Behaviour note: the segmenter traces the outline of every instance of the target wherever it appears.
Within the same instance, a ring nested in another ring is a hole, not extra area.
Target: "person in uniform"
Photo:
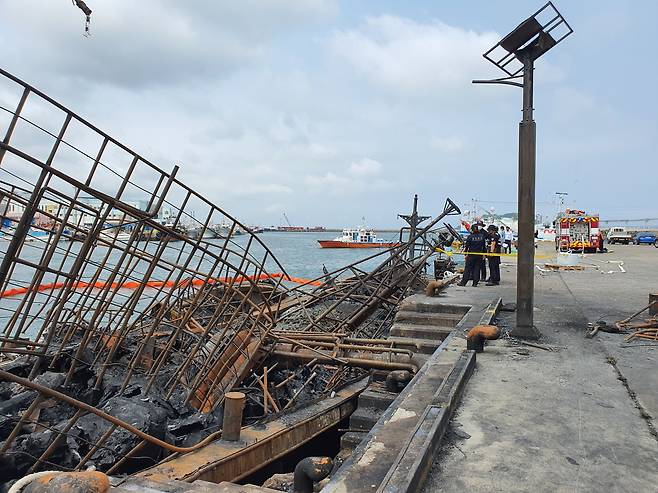
[[[498,228],[494,225],[490,225],[487,229],[488,235],[487,251],[490,253],[499,254],[501,253],[501,238],[498,232]],[[500,256],[495,255],[488,257],[490,275],[486,283],[487,286],[496,285],[500,284]]]
[[[477,253],[484,253],[486,246],[486,237],[484,231],[480,230],[478,223],[471,226],[471,232],[464,242],[464,252],[468,252],[473,253],[466,255],[464,271],[460,285],[464,287],[469,280],[473,280],[473,286],[477,286],[480,279],[480,265],[483,255],[477,255]]]
[[[480,280],[484,281],[488,279],[487,274],[486,262],[487,257],[484,255],[480,255]],[[485,248],[484,253],[488,252],[489,236],[489,231],[485,227],[485,222],[479,221],[478,223],[480,230],[485,236]]]

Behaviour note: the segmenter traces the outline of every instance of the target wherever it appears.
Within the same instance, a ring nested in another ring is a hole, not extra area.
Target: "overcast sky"
[[[468,209],[473,198],[501,213],[516,211],[517,127],[520,117],[521,91],[509,86],[472,86],[471,79],[501,76],[480,55],[541,5],[540,1],[485,0],[465,2],[427,1],[239,0],[85,0],[93,10],[90,37],[83,37],[84,18],[69,0],[0,0],[0,36],[3,68],[36,86],[163,168],[180,165],[179,177],[247,224],[281,225],[284,211],[296,225],[358,226],[363,216],[371,226],[397,226],[396,214],[409,210],[414,192],[420,195],[421,213],[436,214],[447,195]],[[656,64],[658,1],[568,1],[556,2],[576,32],[537,63],[535,103],[538,137],[537,208],[546,213],[556,211],[555,192],[569,192],[567,204],[613,218],[658,217],[658,182],[656,162],[658,135],[658,71]]]

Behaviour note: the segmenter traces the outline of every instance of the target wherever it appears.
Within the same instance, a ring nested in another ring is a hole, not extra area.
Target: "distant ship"
[[[390,248],[401,245],[397,242],[388,242],[377,237],[373,230],[369,230],[365,228],[359,228],[355,229],[344,229],[341,236],[333,240],[317,240],[321,248]]]

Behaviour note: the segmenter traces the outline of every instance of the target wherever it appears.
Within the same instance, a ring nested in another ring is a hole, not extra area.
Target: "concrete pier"
[[[645,341],[624,343],[625,335],[600,332],[592,339],[584,338],[588,323],[599,320],[618,321],[647,305],[648,292],[655,292],[658,281],[658,250],[650,246],[614,245],[611,253],[588,255],[583,259],[585,270],[544,273],[535,270],[535,323],[542,332],[541,349],[504,338],[488,343],[484,352],[478,355],[477,364],[443,445],[437,455],[424,492],[557,491],[655,491],[658,480],[658,441],[655,433],[658,414],[658,344]],[[460,303],[468,300],[483,307],[494,294],[508,303],[515,301],[515,265],[503,265],[503,283],[495,287],[452,287],[444,296],[446,302]],[[514,313],[501,312],[499,319],[503,325],[514,326]],[[538,256],[552,254],[552,243],[539,247]],[[625,272],[609,261],[622,261]]]

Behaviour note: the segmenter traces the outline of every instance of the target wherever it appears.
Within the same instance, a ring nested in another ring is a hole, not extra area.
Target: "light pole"
[[[534,14],[525,20],[493,47],[485,53],[484,57],[506,73],[507,77],[489,80],[474,80],[473,83],[503,84],[521,87],[523,91],[522,119],[519,126],[518,201],[517,315],[516,326],[510,334],[518,337],[535,339],[540,336],[533,323],[534,283],[535,177],[536,161],[536,128],[533,116],[533,90],[534,62],[545,53],[573,32],[569,25],[552,3],[548,2]]]
[[[558,215],[560,212],[564,212],[564,201],[566,196],[568,196],[568,192],[555,192],[556,197],[557,195],[558,201]]]

